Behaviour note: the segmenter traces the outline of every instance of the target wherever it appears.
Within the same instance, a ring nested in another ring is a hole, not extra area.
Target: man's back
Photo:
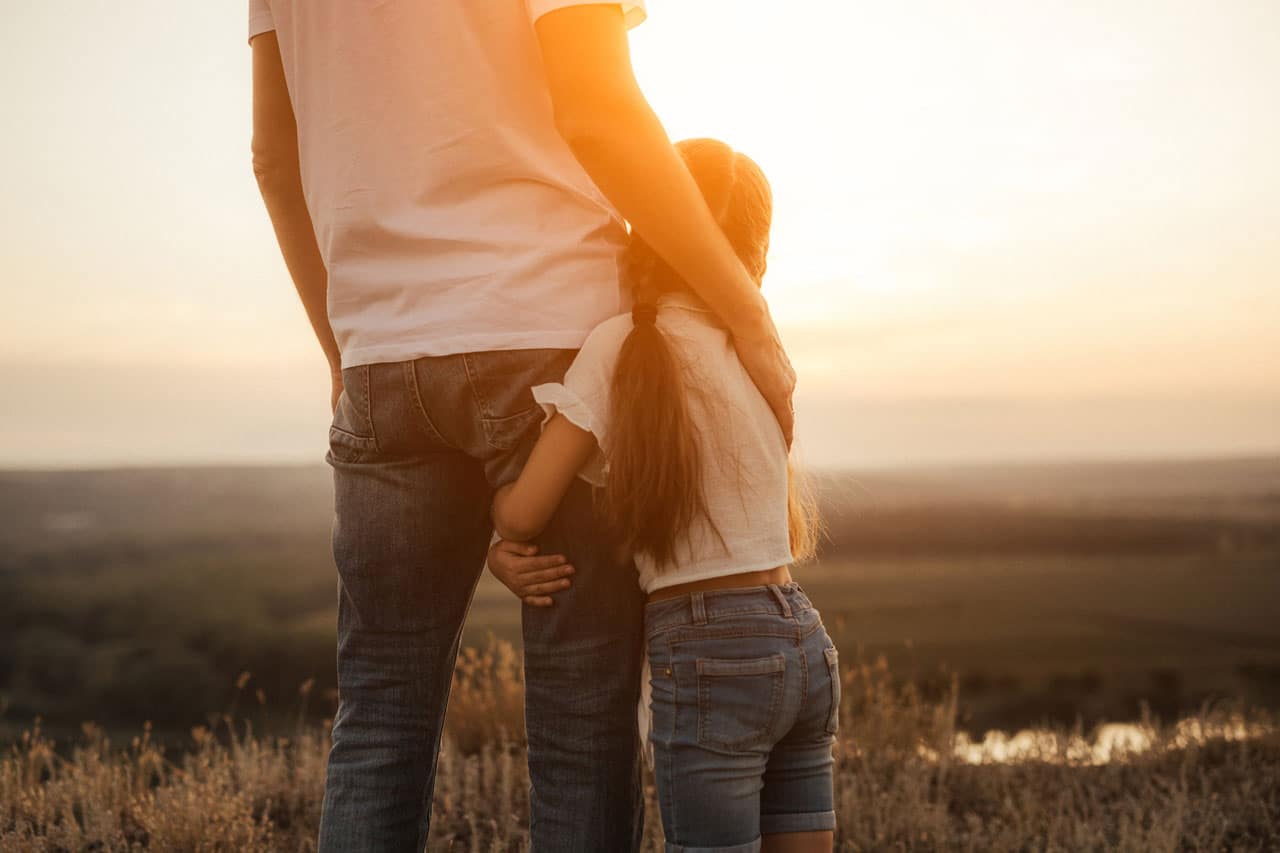
[[[470,351],[541,348],[577,348],[597,323],[622,309],[618,262],[626,234],[621,219],[587,176],[556,129],[529,6],[524,0],[395,0],[374,4],[334,0],[250,0],[250,35],[275,29],[297,124],[302,183],[327,275],[329,316],[345,367]]]

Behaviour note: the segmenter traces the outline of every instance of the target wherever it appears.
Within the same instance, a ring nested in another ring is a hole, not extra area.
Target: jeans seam
[[[370,377],[371,365],[363,365],[361,371],[364,387],[363,400],[365,405],[363,414],[368,425],[373,443],[374,451],[380,452],[380,448],[377,436],[377,431],[372,416],[371,383]]]
[[[676,810],[676,800],[673,789],[674,779],[672,750],[670,746],[664,750],[665,756],[666,782],[664,799],[667,800],[668,812],[671,816],[673,834],[679,825]],[[679,702],[679,682],[675,662],[674,651],[668,639],[668,655],[667,659],[670,663],[672,687],[672,707],[671,728],[668,743],[674,744],[676,730],[678,726]]]
[[[717,609],[708,614],[708,621],[712,621],[724,618],[743,615],[761,614],[776,615],[781,616],[776,605],[769,607],[758,607],[727,610],[723,610]]]
[[[654,640],[666,633],[668,633],[681,626],[677,625],[668,625],[666,626],[654,626],[651,630],[647,630],[646,635],[646,641]]]
[[[487,399],[479,392],[472,370],[471,363],[467,353],[460,355],[467,381],[468,386],[474,402],[476,403],[482,418],[488,419],[493,417],[490,412]]]
[[[706,625],[699,625],[690,621],[683,621],[672,624],[658,624],[649,629],[646,636],[652,639],[663,634],[685,628],[704,628],[712,626],[717,622],[732,617],[747,615],[776,615],[776,608],[754,608],[756,609],[717,612],[708,616],[708,621]]]
[[[771,637],[793,639],[797,636],[795,630],[787,630],[739,629],[730,631],[718,631],[711,633],[695,633],[675,639],[668,638],[668,642],[675,644],[700,641],[710,639],[758,638]],[[682,630],[697,626],[681,626]],[[707,626],[702,626],[698,630],[705,631]],[[676,629],[671,633],[678,633]]]
[[[336,432],[347,438],[362,449],[368,450],[372,444],[372,449],[376,450],[376,443],[372,436],[365,436],[359,435],[341,427],[334,425],[330,425],[330,433]]]
[[[800,696],[803,697],[802,702],[803,709],[803,702],[807,701],[809,692],[809,673],[806,650],[805,650],[802,639],[797,638],[797,647],[801,664],[802,686]]]
[[[833,659],[824,648],[824,660],[826,664],[830,681],[828,690],[831,709],[826,722],[826,731],[828,735],[835,735],[839,728],[839,692],[842,692],[838,662],[838,652],[832,644],[831,649],[836,652]]]
[[[451,446],[427,413],[422,399],[416,371],[416,361],[405,361],[404,366],[404,377],[407,388],[411,395],[418,412],[423,420],[423,425],[433,439],[437,439],[443,446]]]
[[[781,719],[782,705],[784,701],[786,683],[785,668],[775,680],[775,685],[771,700],[770,721],[766,736],[768,740],[776,740],[779,723]]]

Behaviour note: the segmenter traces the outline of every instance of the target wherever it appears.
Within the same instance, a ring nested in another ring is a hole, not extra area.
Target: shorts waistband
[[[702,625],[724,617],[749,614],[771,614],[790,619],[813,608],[799,583],[793,582],[782,585],[772,584],[763,586],[696,592],[674,598],[648,603],[645,608],[646,632],[687,625]]]

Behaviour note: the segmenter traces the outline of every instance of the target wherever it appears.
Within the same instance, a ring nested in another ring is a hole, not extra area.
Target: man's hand
[[[769,321],[766,333],[753,338],[733,337],[734,345],[741,362],[771,408],[780,425],[788,448],[793,442],[795,416],[793,398],[796,382],[796,374],[784,349],[775,327]]]
[[[575,572],[563,555],[537,556],[537,545],[499,540],[489,548],[487,565],[491,573],[527,605],[538,607],[548,607],[553,605],[551,594],[568,588],[571,584],[569,577]]]

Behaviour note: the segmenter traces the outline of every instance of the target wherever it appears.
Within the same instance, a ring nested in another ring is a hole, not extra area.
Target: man
[[[491,535],[489,508],[494,488],[515,478],[542,420],[529,386],[559,379],[591,328],[627,306],[619,269],[627,221],[715,310],[733,333],[742,358],[790,437],[793,375],[757,288],[732,251],[633,78],[625,29],[645,17],[641,1],[592,5],[573,0],[406,0],[249,0],[254,71],[253,164],[284,258],[331,369],[334,413],[328,459],[335,471],[334,553],[340,575],[338,697],[319,844],[322,851],[421,850],[426,839],[436,759],[460,633]],[[573,585],[549,608],[524,608],[527,725],[531,781],[531,840],[535,850],[626,851],[640,843],[641,801],[636,726],[642,602],[634,577],[595,532],[586,486],[576,485],[537,544],[543,554],[563,553],[575,569]]]

